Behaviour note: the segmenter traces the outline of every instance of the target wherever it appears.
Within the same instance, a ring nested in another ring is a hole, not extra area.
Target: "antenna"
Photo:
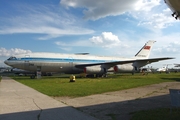
[[[88,55],[90,53],[75,53],[75,55]]]

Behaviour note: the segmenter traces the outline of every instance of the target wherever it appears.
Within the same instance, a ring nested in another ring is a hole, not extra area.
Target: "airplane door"
[[[37,79],[41,78],[41,66],[37,66],[36,75],[37,73]]]
[[[29,70],[29,61],[24,61],[24,66],[25,70]]]

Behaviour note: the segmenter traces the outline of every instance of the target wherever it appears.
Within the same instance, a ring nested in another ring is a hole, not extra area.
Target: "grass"
[[[163,73],[165,74],[153,74],[145,75],[137,74],[133,75],[129,74],[123,74],[111,75],[107,78],[76,78],[76,82],[69,82],[69,76],[61,76],[43,77],[40,79],[31,79],[28,77],[13,77],[13,79],[17,80],[17,81],[33,88],[40,92],[50,96],[60,96],[77,97],[90,95],[94,94],[98,94],[106,92],[114,91],[132,88],[153,84],[156,84],[164,82],[180,81],[180,73],[173,73],[167,74]]]
[[[173,108],[171,112],[170,109],[171,108],[160,108],[156,109],[146,110],[135,112],[136,113],[132,113],[132,117],[131,120],[179,120],[180,118],[180,108]]]
[[[101,93],[120,90],[138,87],[147,85],[156,84],[164,82],[167,82],[180,81],[180,73],[176,73],[164,74],[166,73],[159,74],[154,74],[144,75],[138,74],[133,75],[127,74],[123,74],[111,75],[107,78],[76,78],[76,82],[70,83],[69,80],[69,76],[60,76],[44,77],[41,79],[35,79],[33,80],[28,77],[13,77],[14,79],[43,93],[50,96],[62,96],[77,97],[84,96]],[[172,112],[170,112],[170,108],[157,108],[159,109],[144,110],[131,113],[132,117],[131,120],[178,120],[180,117],[180,108],[178,109],[172,109]],[[110,116],[115,120],[115,118],[114,114],[108,114],[108,116]]]

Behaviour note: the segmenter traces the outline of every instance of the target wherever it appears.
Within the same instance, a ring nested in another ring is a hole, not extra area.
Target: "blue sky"
[[[3,61],[13,55],[32,52],[44,52],[67,53],[78,53],[87,52],[93,55],[128,57],[133,57],[148,40],[153,40],[157,41],[153,47],[150,57],[152,58],[157,57],[175,57],[177,59],[165,61],[149,65],[151,66],[156,65],[162,66],[165,64],[170,64],[179,63],[180,43],[180,22],[171,16],[172,13],[163,0],[110,0],[112,1],[106,0],[17,0],[15,1],[1,0],[0,9],[0,66],[4,66]]]

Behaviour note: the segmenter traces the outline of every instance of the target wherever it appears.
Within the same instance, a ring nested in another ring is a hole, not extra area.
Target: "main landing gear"
[[[173,12],[172,17],[176,17],[175,18],[177,21],[178,17],[180,17],[180,13],[178,12]]]

